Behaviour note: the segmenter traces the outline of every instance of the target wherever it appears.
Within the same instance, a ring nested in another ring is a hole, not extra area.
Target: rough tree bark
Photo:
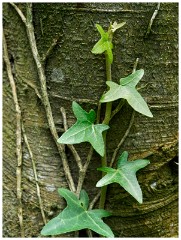
[[[95,56],[90,51],[99,37],[94,24],[99,23],[106,29],[110,21],[128,22],[123,28],[115,33],[114,42],[115,46],[114,51],[113,80],[118,81],[121,77],[131,73],[135,59],[139,58],[138,69],[142,68],[146,71],[144,77],[140,84],[142,94],[147,101],[154,117],[148,118],[136,113],[134,122],[129,134],[121,147],[121,151],[126,150],[130,153],[130,159],[141,157],[149,158],[151,163],[146,169],[139,171],[138,177],[143,191],[143,204],[139,205],[134,199],[116,184],[109,187],[106,208],[112,212],[113,216],[105,220],[110,226],[117,237],[176,237],[178,221],[178,189],[177,152],[178,92],[177,88],[178,62],[178,41],[177,37],[178,23],[178,3],[161,3],[157,16],[153,20],[150,31],[148,27],[153,14],[158,7],[158,3],[33,3],[33,22],[38,51],[41,57],[45,57],[44,65],[46,78],[47,89],[56,128],[60,137],[63,131],[62,116],[59,107],[64,107],[67,113],[68,123],[70,127],[75,120],[71,109],[71,101],[75,100],[88,110],[92,108],[96,109],[98,101],[106,87],[105,82],[105,65],[103,56]],[[62,164],[62,159],[50,131],[44,106],[41,100],[41,91],[39,77],[28,39],[25,25],[13,6],[8,3],[3,3],[3,30],[7,45],[10,71],[7,67],[7,61],[4,61],[3,76],[3,237],[38,237],[45,222],[55,216],[64,206],[64,201],[57,195],[57,187],[68,187]],[[133,109],[125,105],[122,113],[118,113],[111,122],[111,130],[108,134],[108,160],[128,127]],[[9,78],[11,71],[16,87],[16,91],[21,112],[20,119],[23,128],[21,133],[22,164],[17,165],[16,146],[17,113]],[[98,154],[94,153],[84,185],[92,200],[98,191],[95,186],[101,175],[94,170],[101,165]],[[78,171],[73,157],[70,151],[66,146],[65,151],[75,183],[77,182]],[[89,144],[80,144],[75,147],[84,160],[89,148]],[[26,3],[16,4],[26,17]],[[17,183],[22,187],[17,192]],[[65,234],[66,237],[73,234]]]

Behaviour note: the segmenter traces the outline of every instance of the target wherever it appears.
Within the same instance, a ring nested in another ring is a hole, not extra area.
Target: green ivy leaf
[[[149,109],[147,104],[142,97],[135,88],[137,84],[141,79],[144,73],[144,70],[140,69],[142,70],[138,70],[126,77],[120,79],[120,85],[114,82],[110,81],[108,81],[106,82],[109,87],[110,87],[109,91],[102,96],[100,102],[109,102],[122,98],[126,99],[129,104],[131,105],[134,110],[145,115],[149,117],[154,117]]]
[[[59,194],[64,197],[67,203],[67,207],[56,217],[49,221],[43,228],[41,232],[41,234],[45,236],[50,235],[56,235],[74,231],[76,231],[87,228],[92,230],[103,236],[108,237],[114,237],[114,236],[109,226],[103,222],[101,218],[110,216],[110,213],[102,209],[89,210],[87,209],[89,200],[87,193],[83,190],[81,192],[80,199],[78,199],[76,195],[67,189],[61,188],[59,189],[58,190]],[[85,199],[82,202],[81,198]]]
[[[136,177],[136,173],[139,169],[143,168],[149,164],[149,160],[144,159],[140,159],[133,161],[127,161],[128,156],[128,152],[124,151],[118,160],[117,167],[117,169],[110,168],[108,167],[102,167],[97,169],[99,170],[107,173],[102,179],[97,182],[96,187],[100,187],[113,183],[117,183],[119,184],[128,192],[140,203],[142,203],[142,192]]]
[[[101,54],[106,51],[108,55],[109,62],[112,64],[113,60],[113,55],[112,53],[113,45],[109,37],[109,36],[108,32],[105,32],[102,27],[98,24],[96,24],[97,29],[99,32],[101,36],[101,38],[94,46],[91,52],[94,54]]]
[[[78,103],[74,102],[72,104],[73,111],[77,119],[77,122],[60,137],[57,141],[62,144],[75,144],[83,142],[89,142],[95,150],[96,151],[102,156],[104,155],[104,143],[102,135],[102,132],[108,129],[109,127],[108,125],[102,124],[94,124],[95,118],[96,118],[96,114],[94,110],[90,110],[90,112],[88,113],[82,109],[80,105]]]

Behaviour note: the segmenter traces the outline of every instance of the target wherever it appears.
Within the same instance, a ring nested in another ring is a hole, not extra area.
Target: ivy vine
[[[118,157],[116,170],[107,164],[106,149],[106,135],[108,130],[110,130],[109,123],[111,119],[121,108],[125,101],[120,101],[120,102],[116,109],[112,112],[112,102],[118,99],[125,99],[131,107],[136,111],[148,117],[153,117],[153,116],[147,104],[136,88],[136,86],[142,78],[144,74],[144,69],[134,70],[129,76],[120,79],[120,85],[112,81],[111,70],[111,66],[113,62],[113,45],[112,41],[114,32],[124,26],[125,22],[118,24],[115,22],[109,26],[108,31],[104,31],[102,27],[96,23],[96,27],[101,36],[99,40],[92,49],[92,54],[105,54],[106,66],[106,83],[108,87],[107,92],[103,94],[100,100],[99,106],[97,114],[93,109],[87,112],[75,101],[72,104],[72,109],[77,120],[75,124],[64,132],[61,137],[56,141],[61,144],[71,145],[86,142],[90,142],[91,146],[87,161],[84,167],[79,164],[80,169],[79,186],[76,192],[63,188],[58,188],[58,193],[66,200],[67,204],[66,208],[56,217],[49,221],[43,228],[41,232],[42,235],[55,235],[84,229],[88,229],[93,231],[104,237],[115,237],[109,226],[103,222],[102,218],[108,217],[112,214],[105,210],[104,209],[106,198],[107,185],[111,184],[116,182],[135,198],[140,204],[143,202],[142,192],[135,173],[140,169],[146,167],[150,162],[146,159],[138,159],[134,161],[128,161],[128,152],[123,150],[122,154]],[[101,187],[101,191],[98,197],[100,196],[99,209],[92,209],[93,204],[89,204],[89,198],[87,192],[81,188],[85,178],[86,172],[92,156],[93,148],[101,157],[101,167],[96,170],[102,171],[102,178],[97,182],[96,187]],[[103,122],[99,124],[100,106],[102,103],[106,103],[105,116]]]

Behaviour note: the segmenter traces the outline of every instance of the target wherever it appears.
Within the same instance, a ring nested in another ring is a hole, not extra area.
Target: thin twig
[[[5,37],[3,32],[3,41],[4,59],[6,66],[8,76],[12,90],[12,93],[15,106],[16,116],[16,145],[17,165],[16,173],[17,181],[17,189],[18,209],[18,216],[20,225],[21,237],[25,237],[24,228],[23,218],[22,199],[22,141],[21,122],[21,110],[19,104],[18,99],[15,82],[14,79],[12,72],[10,61],[8,55],[8,51]]]
[[[89,206],[89,210],[93,209],[93,208],[95,204],[98,200],[100,196],[101,192],[100,190],[96,195],[92,201]]]
[[[75,159],[80,170],[82,169],[82,162],[80,157],[78,153],[73,145],[67,144],[67,146],[71,151]]]
[[[91,230],[89,229],[86,230],[86,231],[89,238],[93,238],[93,235]]]
[[[137,89],[138,92],[140,90],[143,89],[149,85],[149,83],[146,83],[145,85],[138,88]]]
[[[82,162],[80,157],[74,146],[71,144],[67,144],[67,146],[71,151],[74,157],[76,162],[77,162],[77,165],[80,171],[82,168]],[[66,131],[68,130],[67,119],[65,110],[62,106],[60,109],[62,116],[64,128],[65,132]]]
[[[37,86],[30,81],[26,80],[23,79],[24,84],[25,83],[33,89],[34,89],[34,90],[36,94],[40,100],[42,99],[41,95],[38,90]]]
[[[26,18],[22,12],[16,5],[17,4],[12,3],[14,2],[9,2],[9,4],[11,4],[15,9],[21,18],[21,19],[24,23],[26,26],[27,22],[27,19]]]
[[[120,111],[123,106],[125,102],[125,99],[121,99],[117,107],[112,111],[111,115],[111,119]]]
[[[96,101],[92,99],[87,99],[75,98],[71,96],[70,97],[62,96],[55,94],[52,93],[51,95],[52,97],[62,99],[68,101],[72,101],[70,102],[74,101],[82,103],[90,103],[96,105],[97,105],[97,101]]]
[[[91,146],[88,154],[87,159],[83,167],[79,172],[79,176],[77,188],[76,193],[78,197],[80,193],[80,192],[82,189],[82,188],[86,174],[88,167],[93,155],[94,150],[92,146]]]
[[[133,68],[132,73],[135,73],[139,60],[139,58],[136,58]]]
[[[134,121],[135,112],[133,109],[133,111],[130,122],[128,128],[125,133],[123,137],[119,143],[114,151],[110,164],[110,167],[114,166],[113,165],[119,150],[120,150],[120,148],[125,140],[129,133],[131,128]]]
[[[52,135],[62,160],[64,171],[70,190],[74,192],[76,191],[75,185],[73,180],[67,160],[67,157],[64,150],[64,146],[60,144],[57,143],[58,136],[53,118],[51,107],[47,91],[46,82],[46,77],[43,64],[42,64],[40,55],[39,54],[37,47],[32,20],[32,3],[27,3],[27,16],[23,22],[25,23],[28,38],[32,52],[34,60],[36,64],[38,74],[40,82],[42,95],[42,101],[44,105],[48,122],[50,129]],[[11,4],[15,9],[20,16],[23,21],[22,17],[23,15],[21,11],[15,4]]]
[[[101,115],[101,102],[98,103],[97,114],[96,123],[99,124]],[[90,204],[89,206],[89,210],[91,210],[96,202],[97,202],[100,196],[101,192],[100,190],[99,193],[98,193]],[[87,231],[89,237],[92,237],[92,233],[91,230],[88,229],[88,233]],[[93,152],[91,154],[91,148],[89,154],[90,154],[89,161],[90,162]],[[88,166],[87,167],[88,169]]]
[[[126,12],[131,13],[141,13],[145,10],[141,10],[125,9],[121,8],[115,9],[109,9],[93,8],[89,8],[85,7],[87,8],[80,7],[82,8],[76,7],[67,7],[69,8],[65,7],[67,8],[62,8],[61,11],[67,11],[65,12],[70,11],[83,12],[98,13],[98,14],[101,13],[105,14],[108,13],[128,13]]]
[[[87,159],[82,169],[80,169],[79,173],[79,177],[78,182],[77,189],[76,193],[78,197],[82,188],[84,182],[88,167],[93,155],[94,150],[92,146],[91,146],[88,154]],[[101,102],[100,104],[99,102],[97,112],[96,123],[97,125],[100,121],[100,117],[101,107]]]
[[[27,15],[28,24],[26,25],[27,29],[28,36],[33,55],[36,64],[40,82],[41,86],[42,95],[42,99],[45,107],[47,118],[50,128],[50,130],[55,141],[60,154],[62,159],[64,170],[69,186],[70,189],[74,192],[76,191],[75,186],[70,170],[67,160],[67,157],[64,150],[64,146],[58,143],[57,142],[58,136],[53,118],[51,107],[47,91],[46,82],[46,78],[43,66],[41,62],[41,59],[38,52],[34,33],[34,28],[32,22],[31,23],[32,17],[32,12],[31,5],[27,3],[27,13],[29,17]]]
[[[153,22],[157,15],[160,8],[160,3],[158,3],[156,8],[151,18],[146,32],[145,37],[146,38],[147,38],[151,31],[151,29]]]
[[[59,37],[55,38],[57,39],[53,39],[53,41],[51,45],[45,54],[43,54],[42,61],[43,62],[45,62],[51,53],[55,46],[56,46],[59,39]]]
[[[100,197],[101,193],[101,189],[96,195],[89,205],[89,206],[88,210],[92,210],[94,206]],[[89,228],[87,231],[88,236],[91,238],[93,237],[92,232]]]
[[[33,170],[36,186],[37,191],[37,195],[38,199],[41,212],[42,218],[45,225],[47,223],[44,211],[43,204],[41,197],[40,187],[39,186],[37,174],[35,160],[34,162],[34,157],[29,144],[26,134],[25,129],[23,123],[22,124],[22,130],[25,143],[29,152],[32,163]]]

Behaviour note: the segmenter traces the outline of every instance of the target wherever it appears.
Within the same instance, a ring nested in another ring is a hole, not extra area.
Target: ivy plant
[[[143,201],[142,192],[136,176],[137,171],[147,166],[150,162],[146,159],[139,159],[132,161],[128,161],[128,152],[124,150],[118,158],[117,163],[117,168],[112,168],[113,162],[111,161],[112,166],[108,166],[106,151],[107,146],[106,137],[107,132],[112,115],[112,102],[119,99],[125,99],[130,106],[136,111],[148,117],[153,117],[153,116],[147,104],[136,88],[137,85],[144,75],[144,69],[136,70],[135,68],[132,73],[125,77],[119,79],[119,84],[112,81],[111,68],[113,61],[113,36],[114,32],[124,26],[126,22],[120,23],[115,22],[110,24],[108,31],[104,31],[101,25],[96,24],[96,27],[101,37],[93,47],[91,51],[94,54],[104,54],[106,62],[106,83],[108,87],[106,92],[101,97],[97,113],[92,108],[88,113],[77,103],[73,100],[72,107],[73,113],[77,119],[76,123],[64,132],[61,137],[56,141],[61,144],[71,145],[86,142],[90,142],[91,146],[85,165],[83,165],[78,154],[74,148],[72,148],[76,159],[79,161],[79,173],[77,191],[73,192],[64,188],[59,188],[58,193],[66,200],[67,204],[66,208],[61,211],[59,215],[48,222],[42,229],[41,234],[45,236],[50,235],[55,235],[84,229],[88,229],[93,231],[104,237],[115,237],[109,226],[103,222],[102,218],[112,215],[104,209],[106,198],[106,186],[113,183],[117,183],[127,191],[140,205]],[[87,192],[82,189],[83,184],[86,174],[87,169],[92,157],[93,149],[101,156],[101,167],[97,169],[102,172],[102,178],[97,182],[96,187],[101,188],[100,196],[99,209],[92,209],[95,203],[95,198],[89,205],[89,198]],[[105,112],[105,116],[101,124],[99,120],[101,104],[106,103]],[[121,110],[120,104],[113,111],[116,113]],[[90,236],[92,236],[89,231]]]

